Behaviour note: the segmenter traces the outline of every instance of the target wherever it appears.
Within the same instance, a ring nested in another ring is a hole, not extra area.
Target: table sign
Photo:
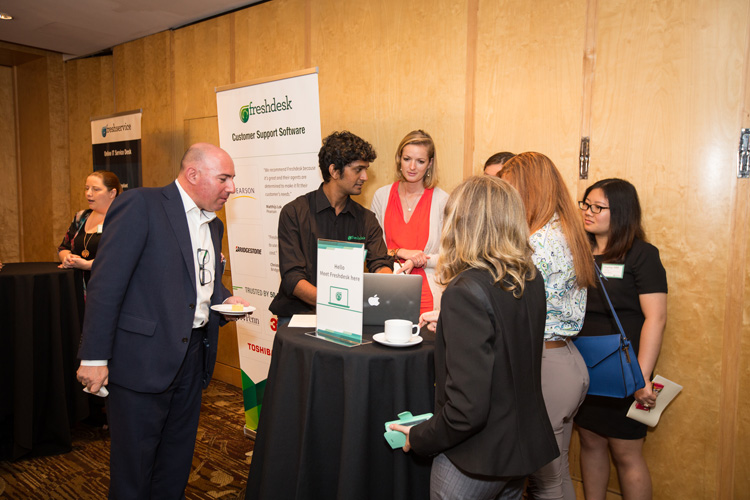
[[[365,252],[363,243],[318,239],[317,292],[317,337],[346,346],[361,345],[362,339],[363,279]]]

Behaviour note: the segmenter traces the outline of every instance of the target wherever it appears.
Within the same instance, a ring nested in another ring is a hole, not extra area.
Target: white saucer
[[[239,316],[247,314],[253,312],[256,308],[252,306],[244,306],[243,311],[232,311],[232,304],[218,304],[211,306],[211,309],[222,314],[229,316]]]
[[[407,347],[417,345],[423,341],[422,337],[418,335],[411,337],[410,341],[403,343],[396,343],[387,341],[385,337],[385,332],[374,334],[372,339],[381,344],[392,347]]]

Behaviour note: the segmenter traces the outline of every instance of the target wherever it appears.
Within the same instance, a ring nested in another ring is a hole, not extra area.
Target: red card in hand
[[[652,385],[652,389],[654,393],[658,396],[659,392],[663,389],[664,385],[657,383],[653,383]],[[636,403],[636,409],[637,409],[649,412],[652,409],[646,407],[639,403]]]

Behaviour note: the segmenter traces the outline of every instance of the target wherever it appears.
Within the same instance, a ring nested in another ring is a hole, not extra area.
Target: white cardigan
[[[449,197],[448,193],[437,187],[434,188],[430,212],[430,219],[428,241],[423,251],[430,257],[427,262],[424,268],[430,289],[433,295],[433,305],[434,309],[439,309],[440,299],[444,287],[436,283],[434,275],[438,257],[443,219],[444,208]],[[378,189],[374,194],[371,205],[371,209],[375,214],[380,225],[384,228],[384,218],[389,197],[392,185],[387,185]]]

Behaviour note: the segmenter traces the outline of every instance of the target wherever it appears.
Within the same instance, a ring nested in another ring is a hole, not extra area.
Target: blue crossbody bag
[[[626,336],[616,312],[604,286],[603,275],[598,266],[594,263],[600,285],[618,328],[619,334],[596,336],[577,336],[573,338],[573,342],[581,354],[587,366],[590,378],[588,394],[592,395],[622,398],[629,396],[646,385],[637,358],[630,342]]]

